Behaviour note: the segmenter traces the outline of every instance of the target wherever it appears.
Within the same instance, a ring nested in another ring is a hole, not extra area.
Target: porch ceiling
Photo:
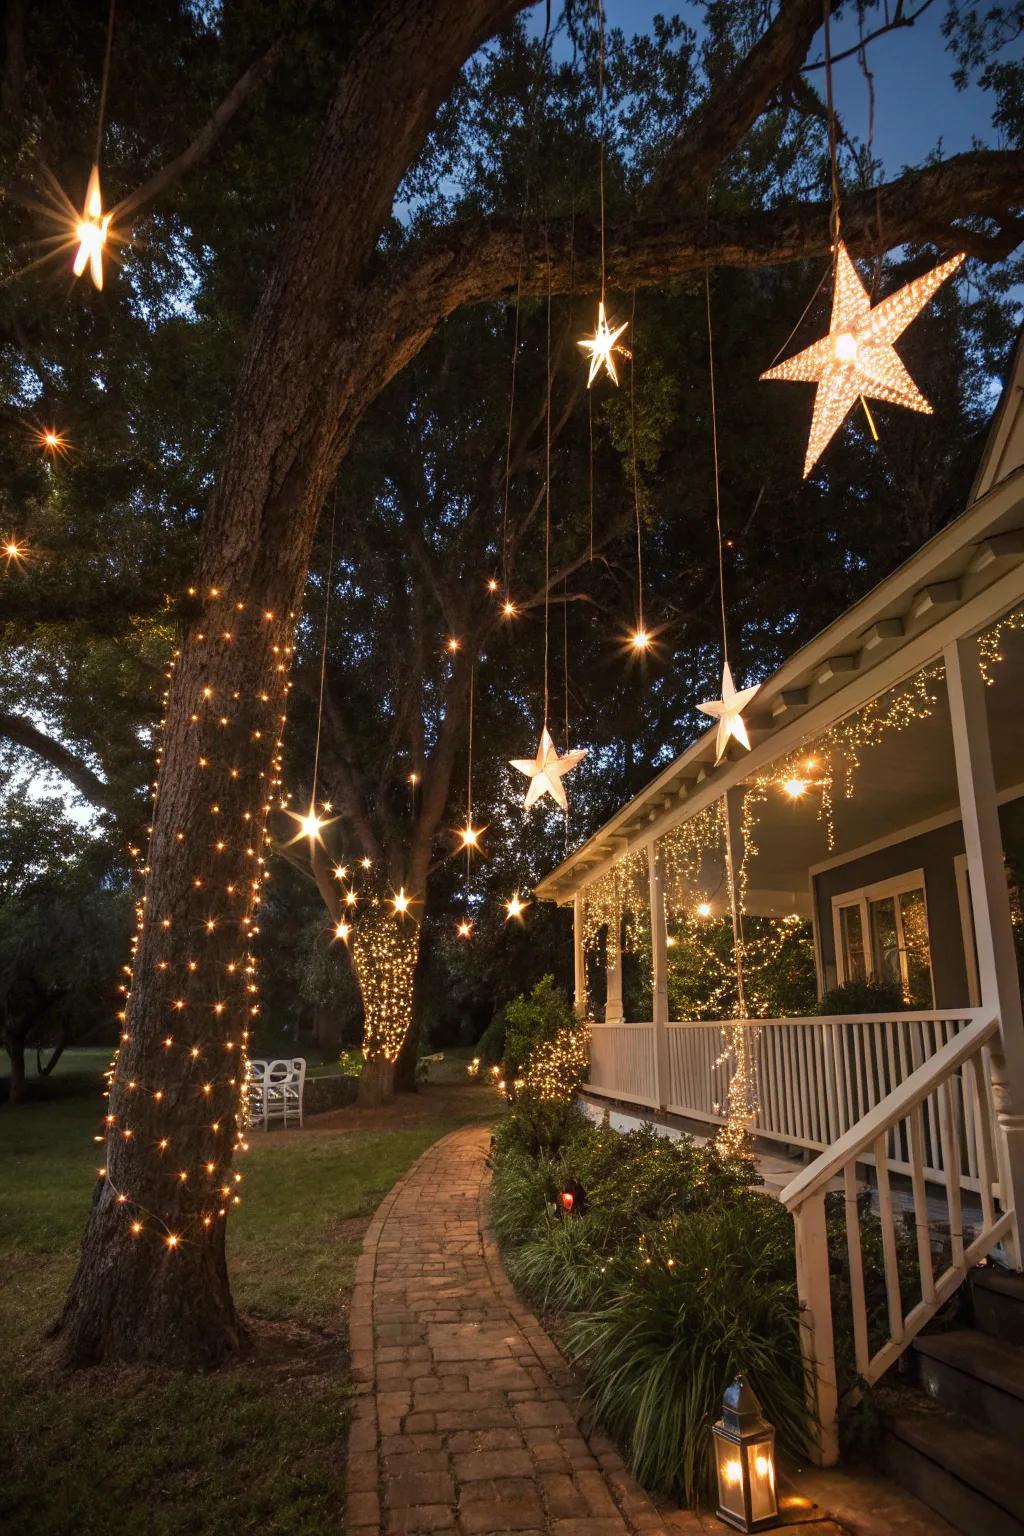
[[[1012,471],[900,568],[765,681],[747,716],[753,751],[748,755],[732,746],[723,763],[714,765],[714,729],[710,730],[535,888],[538,898],[566,902],[628,850],[641,846],[686,820],[722,793],[805,743],[811,751],[815,736],[937,658],[950,638],[986,629],[1006,612],[1024,603],[1024,466]],[[758,887],[772,894],[771,911],[793,898],[788,910],[803,910],[809,866],[955,808],[957,800],[949,717],[944,703],[933,716],[865,751],[851,802],[836,796],[836,847],[830,850],[809,801],[766,808],[761,821]],[[1024,654],[1017,635],[1009,635],[989,705],[1002,711],[994,739],[999,788],[1024,781],[1024,722],[1009,700],[1024,680]]]

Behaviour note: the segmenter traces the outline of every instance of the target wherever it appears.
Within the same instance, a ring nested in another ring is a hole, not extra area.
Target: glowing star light
[[[629,349],[622,344],[619,339],[627,328],[628,321],[613,330],[607,322],[603,299],[599,304],[598,323],[594,335],[579,340],[577,345],[589,354],[590,364],[588,380],[589,389],[603,366],[613,383],[619,384],[614,359],[616,352],[627,358],[631,356]]]
[[[506,920],[513,919],[521,919],[526,907],[527,903],[521,899],[517,891],[505,904],[506,912],[507,916]]]
[[[472,923],[464,919],[457,924],[457,936],[463,939],[469,939],[472,935]]]
[[[458,829],[457,834],[460,840],[460,847],[464,849],[477,850],[480,846],[480,838],[486,829],[485,827],[473,827],[468,817],[467,822],[463,828]]]
[[[726,661],[723,669],[721,700],[701,704],[697,707],[701,712],[718,721],[716,741],[716,766],[723,758],[730,738],[734,738],[745,750],[750,750],[750,743],[741,713],[758,691],[759,685],[737,691],[734,686],[730,668]]]
[[[29,551],[27,545],[13,534],[4,536],[0,552],[9,571],[12,566],[18,567],[27,559]]]
[[[82,217],[77,221],[75,232],[79,245],[73,264],[73,272],[76,277],[81,276],[88,264],[95,288],[101,291],[103,287],[103,249],[106,244],[111,215],[103,215],[100,188],[98,165],[93,165],[90,175]]]
[[[586,750],[570,751],[560,758],[557,753],[552,739],[545,724],[540,740],[536,757],[532,760],[510,760],[511,766],[531,779],[525,798],[525,808],[530,808],[542,795],[549,794],[564,811],[568,810],[566,794],[561,781],[562,777],[576,767],[586,754]]]
[[[35,432],[35,439],[41,449],[53,458],[67,455],[71,446],[65,434],[54,427],[46,427]]]
[[[815,404],[803,473],[806,479],[859,397],[868,397],[931,415],[932,407],[916,386],[892,344],[912,322],[941,285],[965,261],[962,252],[873,306],[843,242],[836,248],[835,283],[829,334],[799,353],[762,374],[761,379],[817,382]]]
[[[322,844],[322,830],[330,824],[333,818],[324,818],[318,815],[315,809],[315,805],[312,801],[306,813],[298,813],[286,808],[288,814],[297,825],[298,830],[290,843],[298,842],[300,838],[304,837],[308,839],[311,847],[318,843]]]

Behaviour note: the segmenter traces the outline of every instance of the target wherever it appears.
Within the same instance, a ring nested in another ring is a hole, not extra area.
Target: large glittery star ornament
[[[750,743],[742,716],[742,711],[750,702],[759,689],[759,685],[737,691],[734,686],[730,668],[727,661],[723,667],[722,694],[720,701],[703,703],[698,706],[699,710],[718,722],[716,741],[716,767],[723,757],[731,737],[747,750],[750,750]]]
[[[588,352],[590,357],[590,369],[588,379],[589,389],[603,366],[611,379],[617,386],[618,380],[614,358],[616,351],[628,359],[632,354],[619,340],[628,326],[627,321],[613,330],[606,320],[604,300],[599,303],[598,325],[594,335],[577,341],[578,346]]]
[[[564,787],[561,781],[562,777],[576,767],[586,754],[586,749],[568,752],[562,757],[558,756],[552,739],[545,725],[542,733],[535,760],[510,760],[512,766],[531,779],[525,798],[525,807],[529,808],[545,794],[549,794],[564,811],[568,810],[567,800]]]
[[[816,382],[818,387],[803,474],[806,479],[859,396],[865,396],[928,414],[933,410],[910,376],[893,345],[942,284],[965,261],[962,252],[873,306],[843,242],[839,242],[836,253],[834,294],[829,334],[793,357],[761,374],[762,379]]]

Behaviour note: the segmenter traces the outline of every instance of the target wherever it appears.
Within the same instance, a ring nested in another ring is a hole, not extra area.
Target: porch
[[[709,732],[537,887],[537,896],[574,905],[576,1007],[592,1019],[589,1095],[703,1128],[745,1125],[760,1142],[806,1163],[780,1193],[796,1224],[805,1354],[820,1428],[819,1459],[827,1465],[838,1457],[836,1384],[825,1216],[826,1189],[843,1189],[858,1374],[877,1381],[986,1254],[1020,1269],[1015,1212],[1024,1196],[1024,1033],[1017,959],[1020,907],[1016,878],[1024,857],[1024,468],[979,487],[969,511],[764,683],[746,716],[752,751],[732,750],[718,765]],[[889,1315],[887,1337],[869,1341],[861,1274],[858,1193],[868,1183],[882,1226]],[[910,1213],[917,1240],[916,1301],[905,1306],[896,1240],[901,1208]],[[847,1002],[863,984],[889,987],[884,1005],[814,1006],[830,993]],[[796,976],[801,996],[785,991]]]

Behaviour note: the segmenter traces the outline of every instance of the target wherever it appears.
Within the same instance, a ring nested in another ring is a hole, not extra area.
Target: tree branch
[[[686,189],[689,196],[704,194],[715,173],[729,158],[779,89],[799,70],[823,18],[823,0],[783,0],[777,16],[756,44],[727,76],[710,90],[705,100],[669,149],[643,195],[644,207]]]
[[[35,754],[68,779],[89,802],[116,815],[121,808],[114,790],[106,783],[83,761],[61,743],[39,730],[27,717],[0,711],[0,734],[17,746]]]
[[[925,0],[911,16],[903,15],[903,0],[899,0],[892,19],[866,36],[856,44],[837,54],[831,55],[830,62],[833,66],[837,63],[858,54],[872,42],[893,31],[913,26],[919,17],[930,8],[934,0]],[[805,71],[823,69],[827,61],[823,58],[803,65]]]
[[[277,64],[288,42],[294,37],[295,29],[290,29],[275,40],[263,55],[247,68],[188,146],[176,157],[158,170],[140,187],[119,202],[112,212],[111,218],[115,225],[159,197],[191,170],[208,157],[239,110],[263,83]],[[313,0],[303,0],[302,19],[312,7]]]

